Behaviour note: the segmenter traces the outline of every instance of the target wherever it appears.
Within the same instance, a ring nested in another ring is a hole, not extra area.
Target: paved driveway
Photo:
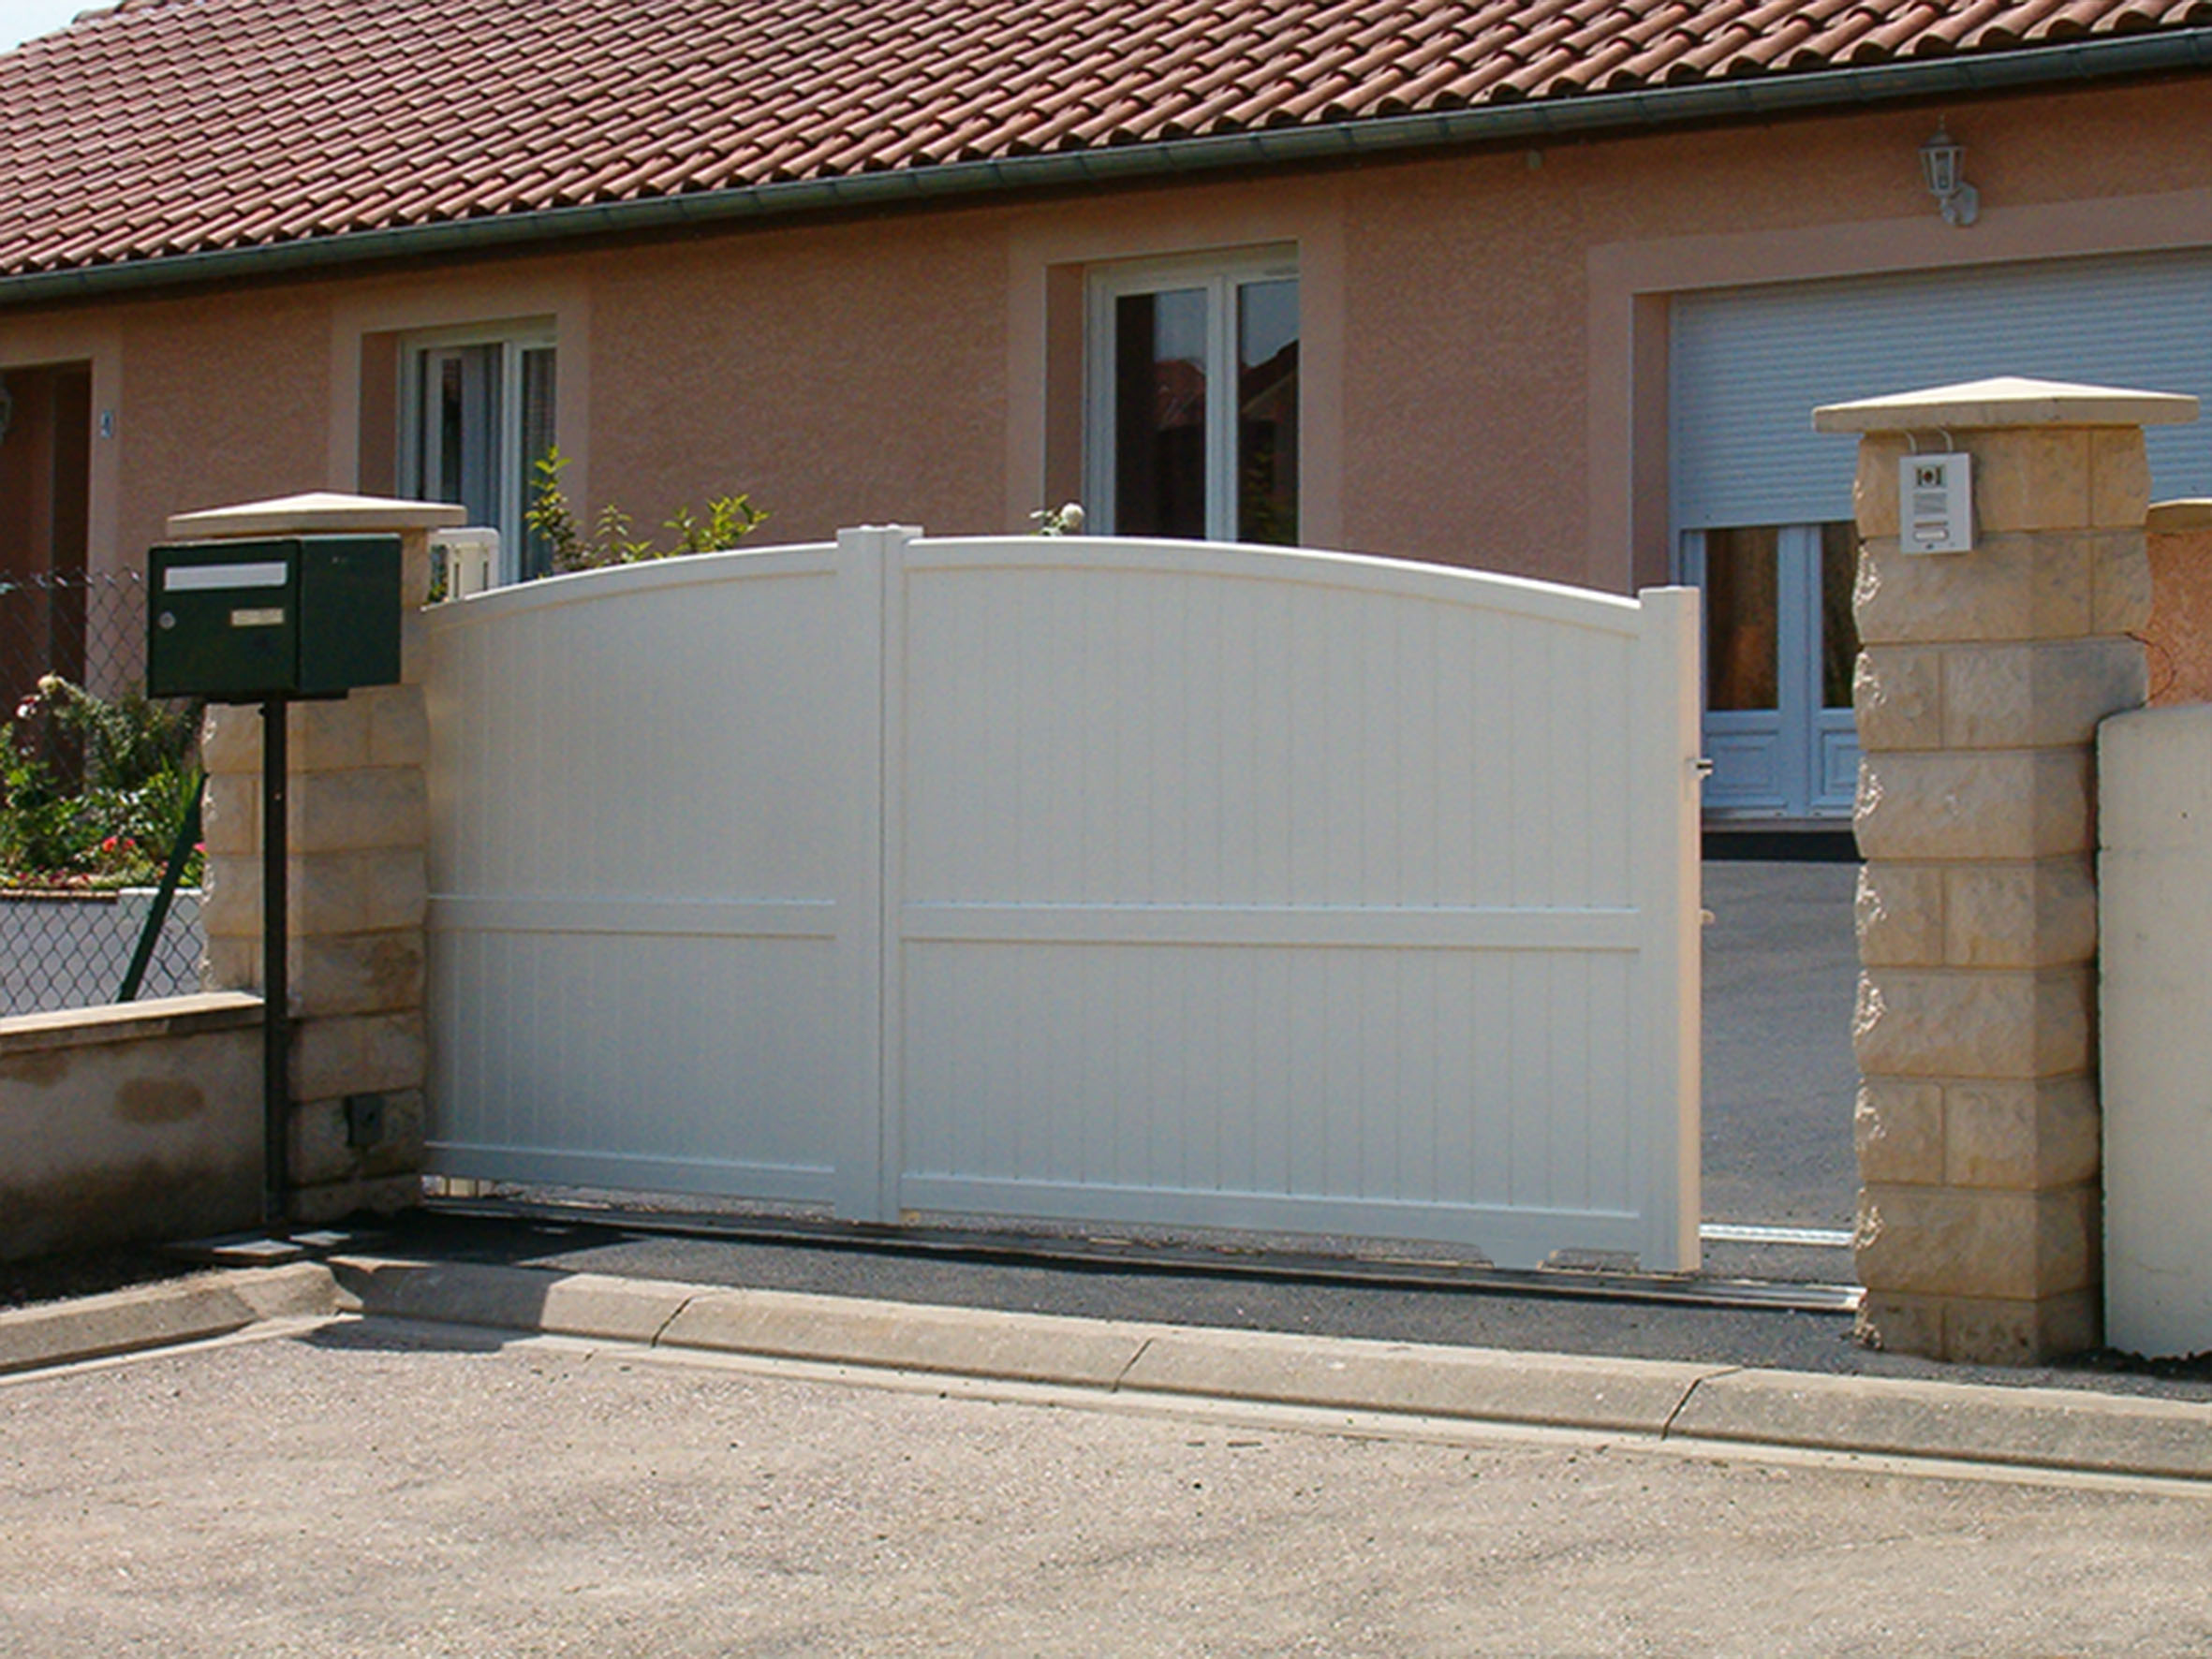
[[[1851,906],[1857,868],[1854,864],[1708,861],[1703,867],[1705,906],[1716,918],[1705,932],[1703,1137],[1705,1219],[1847,1229],[1851,1224],[1858,1182],[1851,1125],[1857,1074],[1849,1035],[1858,970]]]
[[[1926,1477],[1871,1463],[1644,1452],[1585,1434],[1523,1433],[1289,1413],[1069,1409],[1067,1399],[941,1380],[882,1388],[834,1386],[776,1362],[671,1362],[621,1348],[367,1323],[0,1382],[0,1652],[52,1658],[494,1654],[1513,1654],[2198,1653],[2212,1646],[2212,1589],[2201,1568],[2206,1502],[2132,1483]]]

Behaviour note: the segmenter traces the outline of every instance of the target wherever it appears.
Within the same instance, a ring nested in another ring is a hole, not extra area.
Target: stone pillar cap
[[[2152,504],[2147,510],[2146,528],[2155,534],[2177,534],[2212,529],[2212,498],[2182,498]]]
[[[212,539],[276,535],[339,533],[389,533],[455,527],[466,522],[467,511],[462,506],[323,492],[315,492],[262,501],[171,515],[167,521],[166,535],[177,539]]]
[[[2135,426],[2186,423],[2196,419],[2200,405],[2195,396],[2004,376],[1818,407],[1812,414],[1814,431],[1827,433],[1918,432],[2043,426]]]

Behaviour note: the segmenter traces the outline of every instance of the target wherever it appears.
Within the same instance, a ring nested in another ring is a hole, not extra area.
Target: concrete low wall
[[[2212,1349],[2212,704],[2140,711],[2106,721],[2100,733],[2103,1145],[2107,1341],[2116,1348],[2157,1356],[2192,1355]]]
[[[259,1220],[262,1132],[259,997],[219,991],[0,1020],[0,1259],[16,1259],[69,1249],[176,1239],[248,1228]]]

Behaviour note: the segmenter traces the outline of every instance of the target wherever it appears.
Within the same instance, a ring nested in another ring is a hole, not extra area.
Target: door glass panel
[[[1201,538],[1206,535],[1205,475],[1207,294],[1202,288],[1126,295],[1116,301],[1114,387],[1114,526],[1120,534]]]
[[[1777,708],[1778,529],[1774,525],[1710,530],[1705,533],[1705,595],[1708,651],[1708,706],[1715,711],[1766,711]]]
[[[1248,542],[1295,546],[1297,538],[1299,440],[1299,334],[1298,283],[1294,278],[1244,284],[1238,287],[1238,407],[1237,539]]]
[[[1832,521],[1820,525],[1820,572],[1822,708],[1840,710],[1852,707],[1852,683],[1859,644],[1852,607],[1857,558],[1857,539],[1853,523]]]

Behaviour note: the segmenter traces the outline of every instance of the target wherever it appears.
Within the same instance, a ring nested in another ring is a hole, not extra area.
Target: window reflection
[[[1242,261],[1210,272],[1183,259],[1154,283],[1142,269],[1101,272],[1091,386],[1099,402],[1090,430],[1110,485],[1100,528],[1123,535],[1219,538],[1293,546],[1299,539],[1300,399],[1300,299],[1298,279],[1278,262]]]
[[[1708,530],[1704,539],[1708,707],[1718,711],[1775,710],[1777,706],[1778,530],[1775,525]]]
[[[1122,296],[1115,305],[1115,515],[1119,533],[1200,538],[1206,533],[1205,448],[1207,380],[1205,365],[1207,295],[1202,288]]]
[[[1239,398],[1237,483],[1237,538],[1248,542],[1293,546],[1297,541],[1299,444],[1299,309],[1296,279],[1246,283],[1238,289]]]
[[[550,347],[525,349],[522,355],[521,498],[526,507],[535,500],[538,464],[554,448],[554,415],[557,381],[554,351]],[[522,580],[533,580],[552,574],[553,546],[535,529],[526,529],[520,560]]]
[[[1857,536],[1851,521],[1830,521],[1820,525],[1823,708],[1842,710],[1852,706],[1852,685],[1859,645],[1852,605],[1857,558]]]

